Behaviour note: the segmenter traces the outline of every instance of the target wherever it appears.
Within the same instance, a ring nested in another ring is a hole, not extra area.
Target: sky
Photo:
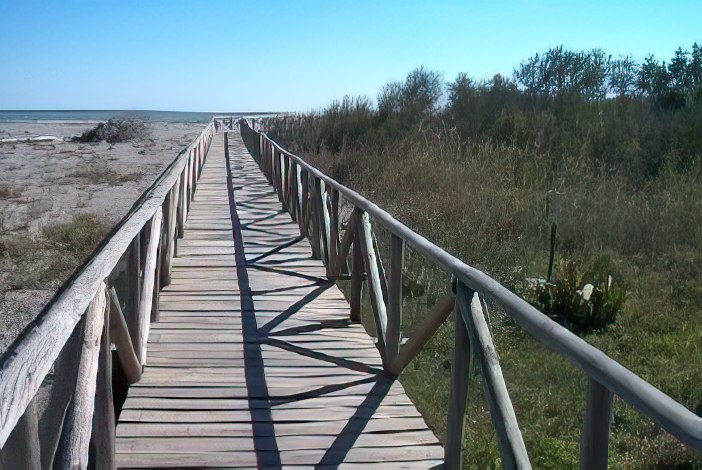
[[[601,48],[612,55],[629,54],[642,61],[649,53],[667,61],[679,46],[690,49],[694,42],[702,43],[702,0],[678,0],[500,1],[340,1],[242,1],[230,0],[70,1],[0,0],[0,109],[138,109],[184,111],[305,111],[318,108],[347,94],[375,97],[382,84],[404,78],[409,71],[421,65],[440,72],[448,82],[462,71],[479,80],[499,73],[511,76],[515,66],[528,57],[559,45],[574,50]]]

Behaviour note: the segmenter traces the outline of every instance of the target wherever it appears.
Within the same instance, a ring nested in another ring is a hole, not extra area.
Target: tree
[[[637,85],[638,90],[642,93],[651,96],[660,96],[669,89],[670,78],[665,63],[659,63],[653,55],[649,55],[645,60],[640,69]]]
[[[638,71],[638,65],[629,54],[612,61],[611,63],[608,86],[610,92],[620,97],[633,94],[636,90]]]

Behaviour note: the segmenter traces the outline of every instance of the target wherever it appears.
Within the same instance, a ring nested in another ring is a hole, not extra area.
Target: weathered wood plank
[[[151,312],[153,304],[153,292],[155,281],[155,272],[157,257],[156,257],[161,229],[162,215],[162,211],[158,207],[151,221],[151,227],[149,239],[146,251],[146,257],[144,265],[144,270],[143,283],[140,297],[139,312],[140,343],[136,346],[140,349],[139,357],[142,364],[146,363],[146,352],[151,320]]]
[[[471,291],[459,282],[457,286],[457,300],[462,318],[466,325],[472,346],[473,356],[477,358],[482,373],[484,386],[499,444],[503,461],[507,467],[525,469],[531,468],[526,449],[502,372],[492,338],[485,318],[481,301],[479,295]]]
[[[280,211],[280,202],[247,156],[242,155],[239,138],[230,137],[231,175],[237,214],[244,228],[236,234],[246,253],[235,250],[228,204],[210,205],[208,200],[227,201],[227,181],[219,176],[224,162],[221,139],[216,140],[201,175],[178,256],[173,259],[171,284],[161,292],[161,321],[152,325],[148,343],[149,359],[140,381],[131,387],[120,418],[117,443],[119,465],[164,466],[244,465],[250,457],[252,466],[314,465],[325,461],[332,468],[350,454],[352,461],[380,461],[376,449],[416,449],[404,453],[401,462],[440,462],[441,448],[399,383],[382,372],[382,361],[376,347],[361,325],[349,323],[349,305],[337,287],[327,283],[324,264],[312,258],[308,240],[296,240],[297,224]],[[285,165],[286,156],[266,151],[262,158],[278,188],[286,192],[284,199],[289,209],[302,202],[302,173],[298,189],[296,165]],[[313,219],[328,262],[340,249],[332,247],[331,213],[327,224],[324,218],[323,188],[315,195],[314,182],[307,182],[308,196],[319,198]],[[244,254],[250,260],[260,256],[255,265],[242,269],[235,264]],[[219,464],[210,459],[210,453],[224,454]],[[179,461],[168,454],[192,455]],[[303,224],[303,206],[297,222]],[[316,203],[308,199],[306,209]],[[145,459],[131,459],[136,453]]]
[[[87,468],[88,462],[88,452],[91,435],[93,413],[95,400],[96,378],[101,338],[105,316],[106,302],[106,292],[104,282],[99,288],[85,316],[86,323],[78,367],[78,374],[72,401],[68,410],[62,431],[56,462],[59,468]]]

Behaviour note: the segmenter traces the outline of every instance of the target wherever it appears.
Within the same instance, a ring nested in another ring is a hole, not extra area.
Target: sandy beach
[[[87,222],[95,221],[99,233],[109,229],[122,218],[142,192],[176,156],[181,149],[192,141],[206,125],[201,123],[147,122],[148,136],[142,140],[111,144],[105,142],[93,143],[72,142],[65,140],[95,126],[95,122],[52,121],[48,122],[0,122],[0,351],[5,350],[29,322],[38,314],[60,285],[83,260],[82,253],[73,253],[71,243],[48,242],[44,232],[76,220],[76,216],[89,216]]]

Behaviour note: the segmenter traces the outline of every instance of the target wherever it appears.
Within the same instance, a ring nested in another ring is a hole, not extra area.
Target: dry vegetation
[[[102,184],[109,184],[114,185],[128,182],[139,181],[144,175],[138,172],[133,172],[126,174],[121,174],[110,168],[93,164],[88,164],[65,175],[68,178],[74,178],[82,180],[89,184],[97,185]]]
[[[33,237],[23,233],[0,235],[0,262],[3,266],[0,271],[8,274],[3,286],[8,290],[25,289],[45,289],[51,287],[56,288],[81,264],[85,261],[105,235],[111,226],[96,214],[82,214],[74,217],[69,222],[53,224],[44,228],[39,236]]]
[[[390,83],[379,92],[377,109],[367,98],[346,98],[320,112],[268,120],[267,127],[273,137],[381,205],[409,225],[470,264],[483,269],[512,289],[527,294],[530,279],[547,277],[551,224],[557,224],[557,260],[613,277],[627,297],[611,325],[584,338],[698,414],[702,414],[702,390],[699,386],[702,352],[702,180],[702,50],[695,45],[692,59],[678,52],[669,66],[650,60],[644,65],[629,64],[633,75],[622,82],[611,63],[594,89],[576,85],[554,89],[538,83],[571,83],[535,76],[531,88],[521,79],[528,71],[579,76],[566,62],[569,52],[555,49],[542,56],[546,64],[561,63],[564,69],[540,67],[539,56],[520,65],[513,81],[499,76],[478,84],[461,75],[446,87],[448,98],[445,108],[438,105],[444,86],[438,74],[420,68],[412,72],[404,83]],[[504,371],[534,466],[552,468],[577,468],[578,447],[587,386],[583,374],[535,342],[496,309],[492,310],[491,323]],[[702,465],[700,458],[621,401],[615,401],[610,458],[613,467],[678,466]],[[445,431],[452,333],[447,325],[400,377],[415,401],[439,436]],[[499,467],[499,454],[478,376],[472,383],[465,444],[472,468]],[[405,301],[409,332],[433,301],[426,296]],[[440,272],[415,259],[408,268],[418,279],[448,282]],[[685,68],[670,67],[687,57]]]

